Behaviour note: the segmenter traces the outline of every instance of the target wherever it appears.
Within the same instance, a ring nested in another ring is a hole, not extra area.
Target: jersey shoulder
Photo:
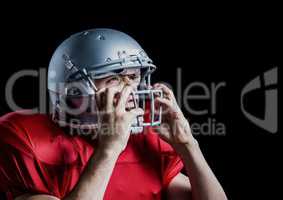
[[[19,140],[24,143],[29,144],[31,148],[33,145],[32,139],[33,140],[40,138],[44,139],[57,132],[52,131],[52,129],[56,128],[54,124],[48,115],[44,114],[35,114],[28,110],[17,111],[8,113],[0,117],[0,138],[2,142],[15,142]]]
[[[38,114],[33,114],[29,111],[16,111],[0,117],[0,191],[8,191],[15,195],[19,192],[29,193],[38,193],[51,194],[60,198],[65,192],[70,190],[71,185],[73,186],[89,157],[81,155],[77,152],[85,152],[85,145],[81,145],[76,148],[72,141],[72,137],[66,134],[52,121],[48,115]],[[76,144],[81,144],[79,139]],[[81,151],[79,147],[83,147]],[[82,166],[82,161],[84,162]]]
[[[46,114],[33,113],[31,110],[19,110],[21,111],[16,111],[8,113],[0,117],[0,126],[9,126],[9,125],[14,127],[35,125],[36,122],[44,122],[48,120],[49,120],[49,116]]]
[[[72,141],[72,136],[68,135],[55,123],[52,120],[49,115],[43,114],[33,114],[28,110],[23,110],[9,113],[5,115],[0,118],[0,147],[8,148],[12,148],[16,150],[20,153],[34,157],[46,163],[53,164],[61,164],[73,162],[77,159],[77,152]]]

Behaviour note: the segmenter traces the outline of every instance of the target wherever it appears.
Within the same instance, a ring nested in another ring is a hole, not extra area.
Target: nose
[[[132,82],[128,76],[123,76],[122,78],[123,82],[127,85],[131,85],[132,83]]]

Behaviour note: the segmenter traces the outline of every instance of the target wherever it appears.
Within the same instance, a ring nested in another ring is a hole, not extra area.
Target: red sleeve
[[[26,182],[22,171],[20,166],[22,165],[23,161],[21,154],[19,151],[16,147],[20,148],[20,144],[17,142],[16,135],[9,126],[1,122],[0,127],[0,150],[1,148],[0,155],[0,190],[1,192],[10,193],[20,193],[26,186]]]
[[[34,157],[32,151],[31,144],[28,137],[20,129],[9,122],[2,123],[1,121],[0,126],[0,188],[0,192],[4,192],[10,196],[17,196],[28,192],[35,193],[47,193],[47,191],[39,191],[38,188],[45,188],[43,187],[38,187],[39,182],[40,170]]]

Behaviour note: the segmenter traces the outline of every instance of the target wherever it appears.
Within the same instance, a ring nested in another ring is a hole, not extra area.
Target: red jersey
[[[61,199],[65,197],[75,186],[95,149],[94,142],[86,139],[80,136],[72,136],[67,133],[50,119],[49,115],[37,114],[27,115],[26,111],[8,113],[0,119],[0,191],[6,192],[11,198],[25,193],[40,194],[47,194],[55,196]],[[117,161],[107,187],[104,197],[105,200],[112,199],[121,199],[125,200],[130,199],[141,200],[152,199],[161,199],[163,193],[170,182],[180,171],[183,167],[183,163],[170,146],[158,137],[159,136],[150,130],[143,133],[130,136],[127,147],[120,155]]]

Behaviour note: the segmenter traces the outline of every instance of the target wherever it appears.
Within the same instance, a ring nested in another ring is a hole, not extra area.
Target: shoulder
[[[63,148],[68,147],[69,150],[72,145],[70,141],[69,142],[69,137],[65,135],[62,129],[56,124],[52,121],[48,115],[44,114],[33,114],[28,110],[23,110],[9,113],[1,117],[0,118],[0,148],[3,148],[11,150],[13,149],[22,154],[29,155],[33,157],[35,156],[40,159],[44,161],[50,161],[50,154],[54,155],[51,160],[60,160],[60,155],[58,151]]]
[[[50,133],[47,129],[52,129],[55,125],[51,120],[48,115],[44,114],[34,114],[29,110],[20,110],[22,111],[17,111],[5,114],[5,115],[0,117],[0,137],[1,141],[6,141],[6,139],[27,139],[35,137],[38,137],[44,135],[41,133]]]
[[[0,117],[0,125],[2,125],[6,123],[11,123],[21,125],[19,124],[24,124],[28,123],[29,124],[32,122],[37,121],[35,122],[41,121],[45,121],[49,119],[49,116],[46,114],[33,113],[31,110],[18,110],[20,111],[16,111],[8,113]]]
[[[40,125],[50,120],[47,114],[35,114],[30,111],[32,110],[19,110],[21,111],[16,111],[8,113],[0,117],[0,127],[4,127],[12,129],[16,129],[28,127],[32,127],[38,125],[36,124]]]
[[[34,134],[33,133],[38,131],[29,131],[32,129],[34,130],[35,126],[37,126],[43,124],[42,122],[46,121],[43,116],[42,116],[38,114],[31,114],[31,112],[27,110],[21,110],[23,111],[18,111],[9,113],[4,115],[5,116],[0,117],[0,142],[3,146],[3,144],[7,144],[11,146],[15,146],[23,148],[23,146],[33,147],[32,146],[31,138]]]

